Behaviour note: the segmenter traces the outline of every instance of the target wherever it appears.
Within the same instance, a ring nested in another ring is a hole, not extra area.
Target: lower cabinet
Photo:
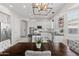
[[[0,52],[1,52],[10,47],[11,43],[10,45],[10,40],[7,40],[0,42]]]
[[[68,44],[70,49],[79,54],[79,40],[68,40]]]

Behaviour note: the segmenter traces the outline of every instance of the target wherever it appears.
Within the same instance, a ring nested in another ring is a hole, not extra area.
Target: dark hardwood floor
[[[69,47],[68,49],[67,46],[62,43],[58,44],[58,47],[57,47],[53,44],[54,43],[49,41],[48,43],[43,43],[41,49],[37,49],[35,43],[27,42],[29,43],[24,43],[22,42],[18,43],[11,47],[7,49],[1,53],[0,54],[2,56],[24,56],[25,55],[25,51],[28,50],[32,50],[37,51],[41,50],[39,51],[50,50],[52,54],[50,55],[55,56],[71,56],[69,55],[74,56],[72,55],[77,56],[77,54],[76,54],[70,50],[69,51]],[[71,51],[71,52],[70,53],[70,51]]]
[[[62,43],[59,43],[58,46],[55,46],[55,56],[79,56],[79,54],[74,53],[73,51],[69,49],[70,48]]]

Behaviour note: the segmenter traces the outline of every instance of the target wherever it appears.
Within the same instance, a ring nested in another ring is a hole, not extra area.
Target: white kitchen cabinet
[[[26,37],[27,35],[27,22],[22,20],[21,23],[21,37]]]
[[[10,40],[6,40],[1,42],[0,43],[0,52],[1,52],[10,47],[11,45]]]
[[[62,42],[63,44],[64,38],[63,36],[54,36],[54,41],[53,39],[54,43],[61,43]]]

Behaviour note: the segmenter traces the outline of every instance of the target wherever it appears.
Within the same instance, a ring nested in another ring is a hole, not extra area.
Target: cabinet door
[[[26,37],[27,33],[27,22],[25,21],[21,21],[21,37]]]

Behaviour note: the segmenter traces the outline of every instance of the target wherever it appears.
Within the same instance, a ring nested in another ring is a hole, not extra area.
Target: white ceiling
[[[62,9],[61,8],[66,4],[62,3],[52,3],[50,4],[49,2],[49,7],[53,8],[52,9],[50,13],[49,14],[45,16],[39,15],[34,15],[33,12],[32,4],[30,3],[1,3],[1,5],[3,5],[7,7],[16,13],[22,18],[26,18],[37,19],[50,19],[58,12],[60,12],[58,11]],[[13,7],[10,7],[11,4]],[[52,12],[55,12],[53,15]]]

